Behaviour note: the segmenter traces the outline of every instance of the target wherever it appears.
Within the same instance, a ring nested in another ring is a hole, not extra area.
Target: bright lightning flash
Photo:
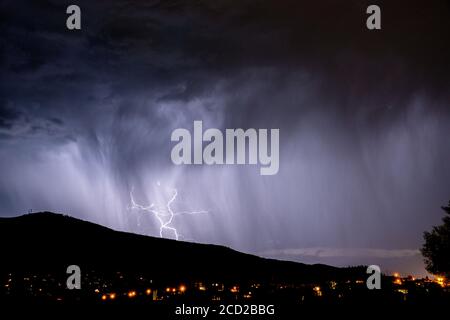
[[[198,211],[186,211],[174,212],[171,206],[178,196],[178,192],[176,188],[171,189],[172,195],[164,207],[159,207],[152,203],[148,206],[144,206],[139,204],[134,200],[133,193],[133,187],[130,193],[131,205],[131,209],[135,209],[145,211],[151,213],[155,216],[159,223],[159,229],[161,239],[163,236],[163,232],[166,231],[173,233],[175,239],[178,240],[180,236],[176,228],[172,224],[175,217],[179,215],[187,215],[206,214],[209,212],[204,210]],[[159,181],[156,185],[160,186]]]

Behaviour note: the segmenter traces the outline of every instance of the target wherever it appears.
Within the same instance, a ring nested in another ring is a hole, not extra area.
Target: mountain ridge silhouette
[[[311,265],[295,262],[270,259],[236,251],[230,248],[218,245],[194,243],[159,238],[118,231],[90,222],[65,215],[48,212],[38,212],[10,218],[0,218],[0,237],[2,261],[1,270],[65,270],[68,265],[77,264],[83,269],[110,272],[120,271],[149,274],[156,278],[168,280],[193,280],[197,279],[240,280],[284,281],[306,283],[330,279],[351,278],[365,274],[363,267],[341,268],[319,264]]]

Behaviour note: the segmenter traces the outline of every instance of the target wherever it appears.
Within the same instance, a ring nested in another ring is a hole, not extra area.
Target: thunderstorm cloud
[[[130,209],[130,192],[133,188],[137,200],[144,205],[168,200],[170,187],[180,192],[173,206],[176,211],[203,209],[209,214],[179,216],[174,223],[186,240],[227,245],[236,249],[284,259],[340,265],[368,263],[424,274],[423,265],[417,251],[422,242],[422,233],[441,220],[440,206],[450,200],[450,41],[450,2],[381,1],[383,30],[368,31],[365,26],[367,1],[214,1],[77,1],[82,13],[82,30],[68,31],[65,25],[69,1],[2,1],[0,36],[0,216],[11,216],[41,210],[61,212],[126,231],[159,236],[159,225],[151,215]],[[280,170],[276,176],[261,176],[256,166],[175,166],[170,159],[171,133],[175,128],[192,128],[193,120],[202,120],[206,128],[280,128]]]

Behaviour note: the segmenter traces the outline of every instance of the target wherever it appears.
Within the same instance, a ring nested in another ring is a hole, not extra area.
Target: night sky
[[[173,223],[184,240],[227,245],[242,251],[275,258],[336,265],[379,264],[384,272],[426,274],[419,251],[424,231],[439,223],[450,194],[450,1],[288,1],[225,0],[205,1],[13,1],[2,1],[0,25],[0,216],[14,216],[44,210],[64,213],[121,230],[159,236],[159,222],[149,213],[130,209],[130,190],[139,203],[168,202],[173,187],[179,191],[173,206],[175,210],[208,210],[207,214],[177,216]],[[175,166],[170,159],[171,133],[175,128],[192,128],[194,120],[202,120],[205,128],[280,128],[280,170],[276,176],[260,176],[258,166]],[[74,3],[82,8],[82,30],[69,31],[66,27],[66,7]],[[382,30],[370,31],[366,28],[367,5],[379,4],[382,14]]]

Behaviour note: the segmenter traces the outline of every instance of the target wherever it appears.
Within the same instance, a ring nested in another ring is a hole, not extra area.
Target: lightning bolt
[[[209,212],[204,210],[196,211],[185,211],[173,212],[172,205],[175,201],[178,195],[178,191],[174,188],[170,189],[172,194],[167,203],[165,207],[157,206],[153,203],[147,206],[141,205],[136,202],[133,196],[133,192],[134,188],[132,188],[130,192],[131,209],[134,209],[148,212],[154,215],[157,220],[159,224],[160,237],[163,238],[163,232],[167,231],[171,232],[178,241],[180,236],[176,228],[172,224],[175,217],[181,215],[189,215],[206,214]],[[159,181],[156,185],[160,186]]]

